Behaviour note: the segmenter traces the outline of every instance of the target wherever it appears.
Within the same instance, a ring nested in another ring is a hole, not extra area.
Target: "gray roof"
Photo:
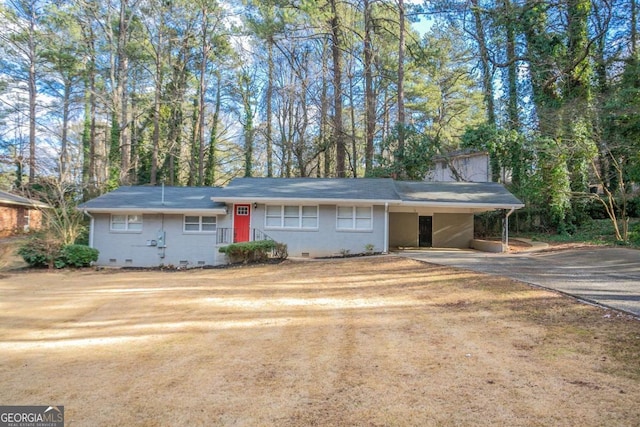
[[[35,200],[30,199],[13,194],[4,191],[0,191],[0,204],[7,204],[12,205],[23,206],[33,208],[50,208],[50,206],[45,203]]]
[[[226,213],[226,203],[241,202],[259,202],[263,203],[288,201],[297,202],[330,203],[350,202],[371,203],[387,203],[398,206],[413,206],[463,208],[482,210],[520,208],[525,206],[502,185],[497,183],[433,182],[395,181],[391,179],[379,178],[338,179],[333,178],[239,178],[232,180],[225,188],[198,187],[167,187],[143,186],[123,187],[80,205],[79,209],[94,212],[140,211],[174,213],[218,210],[216,213]]]
[[[164,187],[158,186],[124,186],[82,204],[77,208],[91,212],[140,211],[160,212],[185,211],[208,211],[212,209],[226,211],[226,204],[217,202],[213,202],[211,198],[216,189],[209,187]]]
[[[360,178],[356,179],[322,178],[238,178],[233,180],[216,194],[215,200],[227,201],[236,200],[284,200],[289,199],[323,201],[342,201],[346,200],[365,201],[392,201],[397,200],[398,196],[395,189],[394,181],[390,179]]]
[[[396,186],[399,197],[405,202],[418,202],[436,205],[446,205],[459,204],[483,206],[489,206],[494,205],[516,207],[516,208],[523,207],[523,204],[501,184],[489,182],[419,182],[397,181]]]

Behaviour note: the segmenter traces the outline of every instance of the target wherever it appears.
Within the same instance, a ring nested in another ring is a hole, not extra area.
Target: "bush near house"
[[[219,252],[227,255],[231,263],[240,263],[261,262],[267,260],[269,257],[269,253],[272,253],[275,258],[282,259],[286,259],[287,255],[286,245],[272,240],[261,240],[263,241],[258,241],[235,243],[220,248]]]
[[[55,262],[56,268],[71,267],[80,268],[90,266],[92,262],[97,261],[99,254],[98,250],[85,245],[73,244],[62,247],[59,256]]]
[[[18,253],[30,267],[41,268],[59,268],[72,267],[77,268],[90,266],[92,262],[97,261],[99,253],[97,249],[91,248],[85,245],[79,245],[75,244],[67,245],[63,245],[55,239],[45,235],[43,236],[37,236],[30,239],[18,249]]]

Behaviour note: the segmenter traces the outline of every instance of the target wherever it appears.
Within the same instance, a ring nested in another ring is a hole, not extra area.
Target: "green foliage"
[[[561,233],[563,234],[553,233],[523,234],[535,240],[554,243],[585,243],[597,245],[609,245],[630,244],[636,246],[640,246],[640,223],[637,219],[629,222],[629,241],[625,242],[616,240],[614,228],[611,219],[599,219],[597,220],[588,220],[576,227],[573,233]]]
[[[461,148],[471,148],[488,152],[490,157],[492,177],[495,182],[502,180],[501,174],[502,168],[511,172],[512,181],[518,196],[523,196],[533,173],[532,165],[535,154],[531,138],[516,130],[500,128],[487,122],[471,127],[467,127],[461,138]]]
[[[371,175],[375,177],[393,177],[398,179],[417,180],[422,180],[433,164],[433,157],[436,153],[438,144],[437,140],[427,135],[419,133],[415,127],[406,126],[402,129],[396,127],[392,135],[382,142],[382,150],[383,154],[378,156],[377,160],[379,166],[374,168]],[[405,146],[402,152],[398,146],[398,134],[403,130]]]
[[[285,259],[288,255],[286,244],[279,243],[272,240],[262,240],[258,241],[235,243],[219,248],[219,252],[227,255],[231,263],[242,263],[246,264],[252,262],[262,262],[268,259],[271,252],[279,259]]]
[[[63,247],[59,254],[59,255],[55,262],[56,268],[71,267],[79,268],[90,266],[92,262],[96,262],[98,260],[99,252],[97,249],[84,245],[72,244]]]
[[[74,244],[68,245],[63,245],[56,239],[47,233],[42,233],[31,238],[18,249],[18,253],[30,267],[39,268],[60,268],[71,267],[76,268],[87,267],[98,260],[99,250],[83,245]]]
[[[53,268],[62,248],[61,243],[57,240],[46,234],[40,234],[31,238],[18,249],[18,253],[29,266],[37,268],[47,267],[49,268]]]

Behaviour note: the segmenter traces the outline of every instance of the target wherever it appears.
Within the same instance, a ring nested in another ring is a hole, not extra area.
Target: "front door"
[[[249,241],[250,231],[250,204],[236,204],[234,208],[234,243],[241,242],[245,242]]]
[[[419,216],[419,247],[432,247],[433,243],[432,244],[433,221],[432,222],[433,216]]]

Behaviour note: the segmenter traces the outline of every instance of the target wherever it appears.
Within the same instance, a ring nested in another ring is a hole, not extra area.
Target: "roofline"
[[[22,202],[9,200],[0,198],[0,204],[12,205],[19,206],[34,208],[43,208],[48,209],[52,207],[47,204],[42,202],[35,201],[27,202]]]
[[[383,199],[364,199],[342,198],[296,198],[280,197],[276,198],[254,197],[212,197],[211,200],[216,202],[235,203],[237,202],[248,203],[258,202],[263,203],[268,203],[272,202],[277,203],[291,202],[322,203],[335,204],[352,203],[366,203],[375,204],[396,203],[401,201],[398,199],[391,199],[387,200]]]
[[[442,202],[430,201],[428,202],[412,201],[403,200],[395,205],[398,206],[431,207],[469,208],[467,209],[520,209],[525,207],[525,204],[519,203],[506,204],[504,203],[476,203],[454,202]]]
[[[227,207],[221,208],[202,208],[198,209],[188,208],[168,208],[164,209],[154,208],[98,208],[78,207],[78,209],[84,212],[99,213],[125,213],[170,214],[197,214],[201,213],[214,214],[220,214],[224,215],[228,213]]]
[[[389,205],[396,206],[435,207],[465,208],[470,209],[520,209],[526,206],[521,203],[478,203],[456,202],[445,202],[429,201],[425,202],[417,201],[394,199],[387,200],[381,199],[344,199],[328,198],[324,199],[316,198],[273,198],[251,197],[216,197],[211,200],[216,201],[232,203],[236,202],[247,203],[252,203],[256,202],[265,203],[301,202],[316,203],[341,204],[350,203],[348,204],[366,203],[383,205],[388,203]]]

